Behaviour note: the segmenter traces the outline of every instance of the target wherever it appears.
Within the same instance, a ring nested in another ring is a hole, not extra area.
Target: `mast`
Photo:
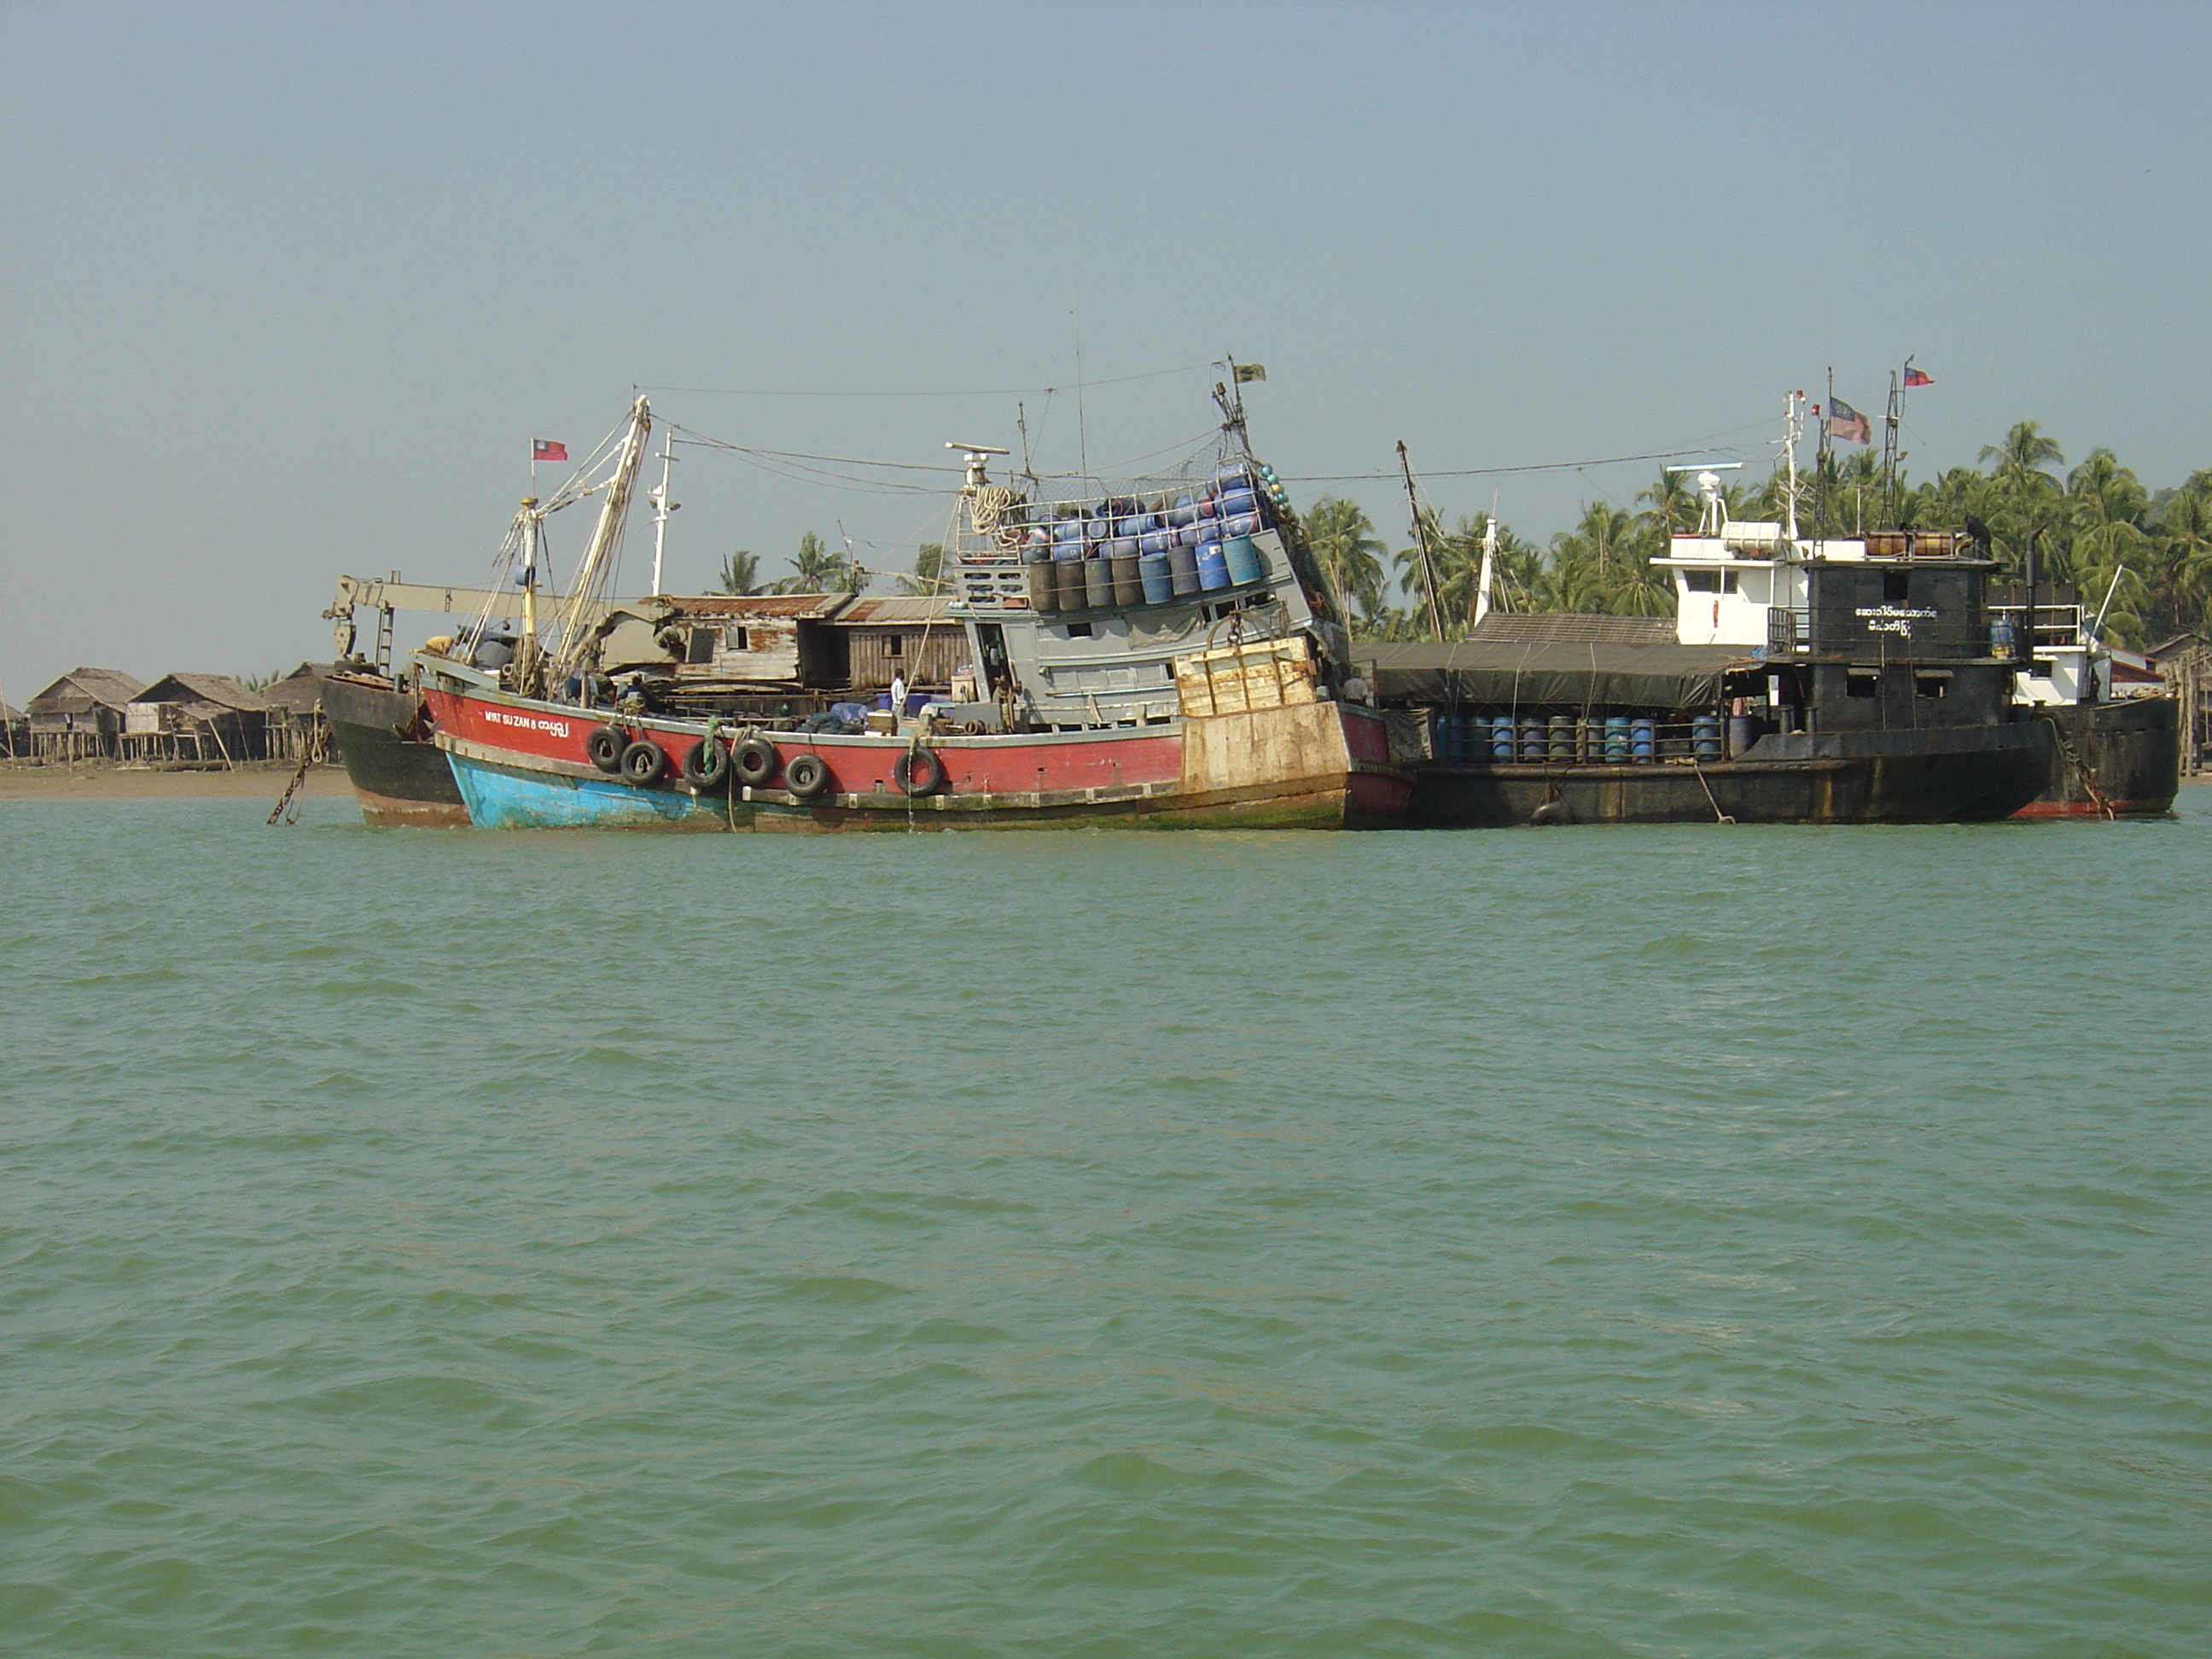
[[[1793,545],[1798,540],[1796,445],[1800,432],[1801,413],[1805,397],[1802,391],[1792,391],[1786,398],[1784,447],[1786,472],[1785,504],[1785,536]]]
[[[640,396],[633,404],[629,423],[602,494],[602,509],[560,618],[556,642],[551,653],[556,670],[574,667],[580,653],[591,615],[611,576],[614,553],[620,541],[652,424],[647,399]]]
[[[1490,594],[1494,575],[1498,545],[1496,506],[1493,501],[1493,506],[1486,523],[1479,579],[1473,613],[1473,625],[1478,628],[1491,609]]]
[[[1441,644],[1444,638],[1437,596],[1437,583],[1425,518],[1420,509],[1409,462],[1407,447],[1401,438],[1396,447],[1412,518],[1412,528],[1416,540],[1424,574],[1428,609],[1434,638]]]
[[[1895,528],[1895,484],[1899,453],[1899,437],[1901,422],[1901,392],[1898,371],[1892,370],[1884,422],[1884,446],[1881,466],[1881,495],[1883,528]],[[1909,356],[1905,362],[1908,369],[1911,361]]]
[[[664,451],[660,458],[663,463],[659,481],[647,495],[654,505],[654,541],[650,593],[658,596],[663,592],[663,567],[665,528],[669,516],[681,506],[668,500],[671,466],[672,463],[673,427],[664,431]]]

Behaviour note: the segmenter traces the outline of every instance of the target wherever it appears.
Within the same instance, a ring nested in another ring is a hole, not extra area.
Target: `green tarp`
[[[1739,647],[1559,641],[1465,641],[1453,643],[1355,644],[1351,655],[1382,706],[1578,707],[1603,705],[1632,708],[1681,709],[1711,707],[1721,700],[1723,670],[1729,665],[1745,665],[1747,653]]]

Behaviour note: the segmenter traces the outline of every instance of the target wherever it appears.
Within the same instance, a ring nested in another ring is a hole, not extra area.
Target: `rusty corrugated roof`
[[[818,620],[836,615],[854,599],[850,593],[793,594],[667,596],[666,602],[679,616],[714,618],[770,617],[791,620]]]
[[[915,625],[948,619],[951,595],[940,596],[893,596],[860,599],[837,617],[839,625]]]

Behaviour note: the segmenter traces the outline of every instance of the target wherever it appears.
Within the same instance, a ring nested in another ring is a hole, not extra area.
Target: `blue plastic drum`
[[[1125,516],[1116,520],[1116,536],[1125,538],[1134,538],[1158,527],[1157,520],[1149,513]]]
[[[1139,538],[1139,550],[1142,555],[1165,554],[1175,543],[1175,531],[1160,529],[1148,532]]]
[[[1258,511],[1258,498],[1256,493],[1249,487],[1224,488],[1219,497],[1219,511],[1224,518]]]
[[[1656,724],[1650,719],[1639,718],[1632,721],[1630,730],[1631,759],[1635,763],[1646,763],[1656,759]]]
[[[1139,577],[1146,605],[1158,605],[1168,603],[1174,597],[1169,552],[1163,551],[1141,555],[1139,562]]]
[[[1261,518],[1257,513],[1244,513],[1224,518],[1221,521],[1222,532],[1226,537],[1250,537],[1263,527]]]
[[[1194,548],[1207,538],[1210,527],[1205,520],[1194,520],[1190,524],[1180,528],[1175,533],[1177,544],[1186,548]]]
[[[1626,716],[1607,716],[1604,722],[1603,754],[1606,763],[1611,764],[1625,764],[1630,760],[1630,721]]]
[[[1228,564],[1222,544],[1218,541],[1209,541],[1200,545],[1196,550],[1196,562],[1200,587],[1206,591],[1217,591],[1231,586]]]
[[[1510,719],[1500,718],[1495,720],[1492,729],[1492,757],[1496,763],[1510,763],[1515,757],[1515,727]]]
[[[1198,507],[1191,496],[1186,495],[1178,498],[1165,517],[1169,526],[1177,528],[1195,523],[1199,516]]]
[[[1140,550],[1137,538],[1132,536],[1118,538],[1106,544],[1103,551],[1105,556],[1115,558],[1125,557],[1133,558],[1137,557]]]
[[[1223,550],[1231,585],[1241,586],[1261,580],[1267,573],[1265,561],[1249,534],[1232,536],[1223,544]]]
[[[1700,763],[1717,762],[1723,758],[1723,726],[1718,716],[1697,716],[1692,722],[1692,756]]]

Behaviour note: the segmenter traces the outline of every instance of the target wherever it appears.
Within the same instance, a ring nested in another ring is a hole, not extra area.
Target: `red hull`
[[[909,741],[885,736],[762,733],[777,747],[778,768],[760,787],[696,794],[674,779],[703,727],[659,717],[634,719],[428,684],[423,695],[476,822],[492,827],[627,823],[758,829],[955,828],[1113,823],[1130,825],[1385,828],[1402,822],[1411,778],[1389,761],[1386,727],[1374,711],[1329,702],[1261,709],[1153,727],[931,738],[927,746],[944,770],[940,786],[913,799],[901,792],[893,769]],[[604,723],[663,750],[668,781],[640,788],[622,783],[591,765],[586,739]],[[820,757],[830,779],[820,794],[803,799],[787,789],[783,765],[803,753]]]

